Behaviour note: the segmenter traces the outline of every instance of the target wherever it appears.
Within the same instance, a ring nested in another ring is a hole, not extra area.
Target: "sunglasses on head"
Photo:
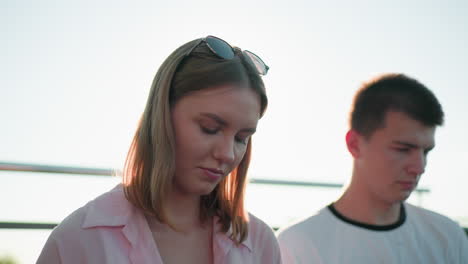
[[[223,59],[229,60],[234,58],[235,56],[234,48],[230,44],[223,40],[217,37],[211,35],[201,39],[199,43],[192,48],[187,54],[187,56],[199,45],[203,42],[205,42],[209,49],[217,56]],[[266,75],[269,69],[269,67],[265,64],[261,58],[254,53],[247,50],[243,50],[242,52],[252,63],[252,64],[260,75]]]

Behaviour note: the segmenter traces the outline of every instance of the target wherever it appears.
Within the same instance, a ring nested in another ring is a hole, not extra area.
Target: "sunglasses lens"
[[[207,36],[204,40],[211,51],[221,58],[229,60],[235,58],[234,49],[227,42],[219,38],[212,36]],[[266,75],[269,69],[269,67],[264,63],[262,59],[252,52],[244,49],[243,54],[257,70],[258,74],[262,75]]]
[[[215,54],[224,59],[230,59],[234,58],[234,52],[231,46],[226,42],[218,38],[212,36],[208,36],[205,41],[208,45],[208,46]]]
[[[269,67],[264,63],[262,59],[255,54],[247,50],[243,51],[244,55],[248,55],[247,56],[255,67],[260,75],[266,75],[268,71]]]

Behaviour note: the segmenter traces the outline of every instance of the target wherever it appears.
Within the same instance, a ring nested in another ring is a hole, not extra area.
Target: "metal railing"
[[[35,164],[22,163],[4,162],[0,162],[0,171],[32,172],[41,173],[56,173],[74,175],[105,176],[112,176],[119,175],[121,172],[112,169],[90,168],[82,167],[58,166]],[[304,181],[291,181],[267,179],[251,178],[249,183],[256,184],[271,185],[292,186],[309,187],[332,188],[337,189],[343,187],[343,184],[335,183],[312,182]],[[0,222],[0,229],[52,229],[58,224],[54,223],[42,223],[20,222]],[[430,192],[430,190],[426,188],[417,188],[415,191],[420,198],[422,194]]]
[[[5,162],[0,162],[0,171],[12,171],[29,172],[52,173],[57,173],[75,175],[82,175],[105,176],[112,176],[119,172],[118,171],[110,169],[89,168],[83,167],[59,166],[57,166],[34,164],[21,163]]]

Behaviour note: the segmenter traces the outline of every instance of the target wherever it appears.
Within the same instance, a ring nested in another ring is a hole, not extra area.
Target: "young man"
[[[278,236],[283,257],[283,263],[357,263],[361,264],[388,263],[435,263],[468,264],[468,240],[458,224],[446,217],[436,213],[404,202],[415,188],[425,169],[428,154],[435,146],[434,137],[436,126],[442,125],[444,116],[441,106],[433,93],[418,81],[401,74],[387,74],[379,77],[363,85],[355,97],[350,123],[351,128],[346,135],[346,144],[354,160],[352,177],[349,185],[342,196],[336,201],[312,216],[280,231]]]

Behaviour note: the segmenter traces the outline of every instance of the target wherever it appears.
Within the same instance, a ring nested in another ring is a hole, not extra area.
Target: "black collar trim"
[[[327,208],[339,219],[345,222],[353,225],[359,227],[371,230],[378,231],[389,231],[397,228],[401,226],[405,222],[406,218],[406,212],[405,208],[403,204],[401,204],[400,214],[399,218],[395,223],[388,225],[375,225],[359,222],[346,217],[341,214],[337,211],[332,202]]]

